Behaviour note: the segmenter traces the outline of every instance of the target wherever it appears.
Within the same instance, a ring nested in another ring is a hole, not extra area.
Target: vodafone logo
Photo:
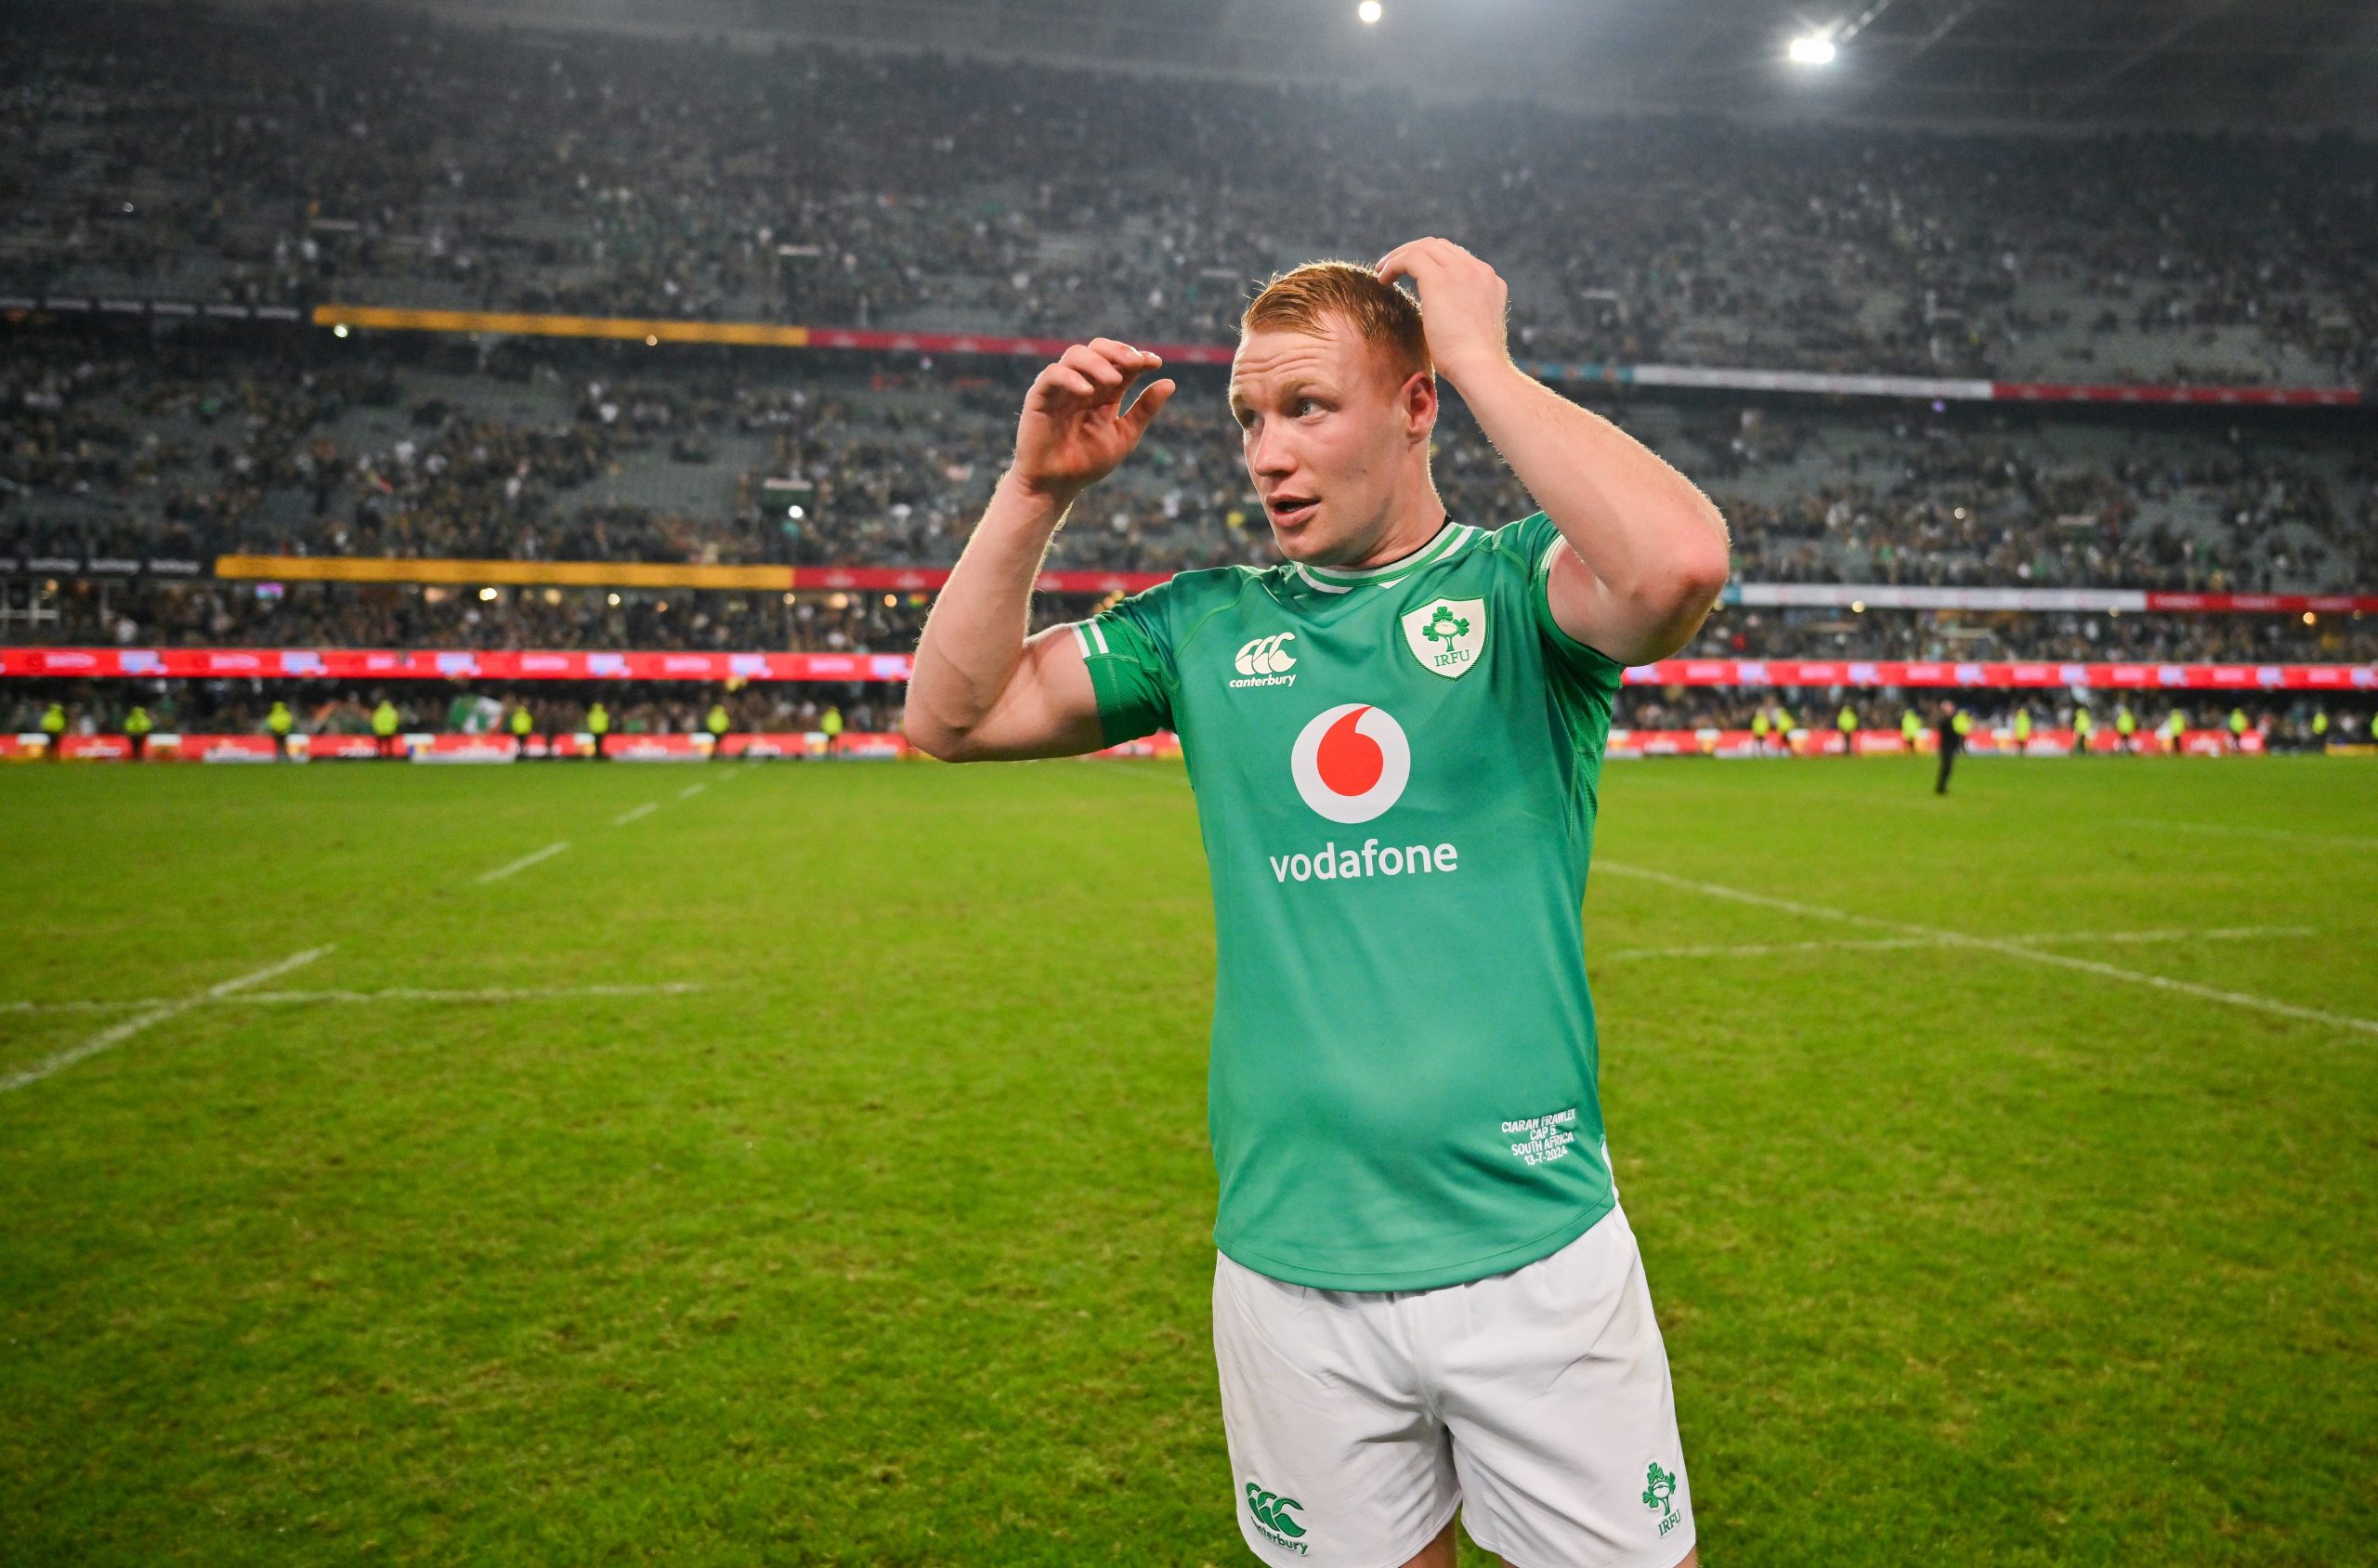
[[[1410,751],[1407,738],[1398,723],[1381,708],[1357,703],[1332,707],[1313,718],[1299,735],[1291,752],[1291,774],[1301,798],[1317,814],[1340,824],[1357,824],[1376,818],[1391,808],[1402,795],[1410,773]]]

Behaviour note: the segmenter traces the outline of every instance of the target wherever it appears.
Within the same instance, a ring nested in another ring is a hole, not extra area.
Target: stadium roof
[[[1352,0],[436,0],[436,8],[457,19],[821,41],[1248,77],[1400,85],[1432,94],[1517,96],[1587,112],[1716,111],[1754,116],[2051,128],[2115,125],[2258,128],[2336,126],[2378,133],[2378,7],[2366,0],[1385,0],[1376,26],[1358,21]],[[1784,57],[1790,40],[1822,33],[1836,41],[1837,57],[1823,66],[1793,66]]]

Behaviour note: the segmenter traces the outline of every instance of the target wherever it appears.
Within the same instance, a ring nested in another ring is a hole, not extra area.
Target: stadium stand
[[[153,295],[252,304],[348,301],[1226,343],[1248,279],[1317,254],[1379,253],[1417,232],[1457,233],[1513,281],[1515,350],[1548,359],[1971,375],[2023,380],[2366,385],[2378,336],[2370,148],[2345,138],[2136,134],[2070,138],[1574,118],[1507,104],[1419,106],[1398,98],[1146,77],[1087,98],[1066,70],[787,46],[766,52],[652,38],[465,30],[401,12],[33,4],[11,17],[20,88],[0,118],[0,160],[13,184],[0,226],[0,284],[26,294]],[[1359,150],[1416,148],[1428,157],[1365,160]]]
[[[1542,361],[2252,388],[2366,386],[2378,368],[2378,152],[2348,139],[2165,133],[2037,137],[1575,118],[1502,105],[1155,78],[1084,101],[1071,72],[913,56],[467,28],[394,11],[36,5],[13,20],[22,89],[1,110],[0,645],[21,647],[524,649],[900,654],[913,647],[932,587],[810,587],[815,568],[947,568],[1005,461],[1029,359],[320,330],[307,314],[324,302],[1227,344],[1249,281],[1299,259],[1458,233],[1512,281],[1514,352]],[[1567,385],[1700,481],[1731,519],[1735,583],[2294,595],[2258,613],[1725,603],[1683,658],[2370,665],[2378,650],[2369,616],[2302,604],[2378,584],[2378,453],[2361,409],[2089,407],[1681,389],[1581,380]],[[1147,576],[1276,559],[1210,365],[1196,365],[1140,456],[1085,500],[1050,554],[1053,571]],[[200,724],[248,731],[276,691],[321,734],[359,723],[379,689],[333,681],[34,679],[5,688],[18,730],[55,699],[103,728],[141,695]],[[790,568],[789,588],[288,581],[223,556]],[[1455,515],[1491,526],[1532,507],[1453,398],[1435,467]],[[835,704],[861,729],[896,721],[895,686],[753,686],[731,698],[737,726],[804,725]],[[1758,687],[1629,686],[1621,723],[1731,729],[1775,697]],[[653,685],[617,694],[621,725],[684,733],[715,688]],[[2368,691],[2262,693],[2255,725],[2285,736],[2324,707],[2358,721]],[[565,724],[575,685],[475,681],[471,690]],[[468,714],[398,687],[409,725],[467,728]],[[1042,595],[1037,625],[1078,618],[1115,588]],[[1898,693],[1851,691],[1864,726],[1895,726]],[[2000,716],[2031,696],[1973,691],[1976,712]]]

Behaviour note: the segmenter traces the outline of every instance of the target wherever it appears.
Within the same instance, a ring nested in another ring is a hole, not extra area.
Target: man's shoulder
[[[1538,510],[1526,516],[1480,530],[1478,544],[1487,552],[1534,571],[1551,546],[1561,538],[1558,529],[1545,512]]]
[[[1267,592],[1281,569],[1235,565],[1182,571],[1131,596],[1117,607],[1132,606],[1143,616],[1161,616],[1184,630],[1183,616],[1194,621],[1234,603],[1251,589]]]

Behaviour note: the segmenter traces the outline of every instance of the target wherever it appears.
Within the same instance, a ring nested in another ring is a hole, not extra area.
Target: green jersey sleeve
[[[1548,575],[1557,551],[1569,548],[1557,528],[1542,511],[1508,526],[1530,571],[1529,600],[1540,638],[1555,666],[1588,683],[1616,687],[1625,668],[1618,661],[1568,634],[1555,621],[1548,600]]]
[[[1120,601],[1107,611],[1072,625],[1091,678],[1099,712],[1104,744],[1111,746],[1174,726],[1174,696],[1179,687],[1169,625],[1173,584],[1168,581]]]

